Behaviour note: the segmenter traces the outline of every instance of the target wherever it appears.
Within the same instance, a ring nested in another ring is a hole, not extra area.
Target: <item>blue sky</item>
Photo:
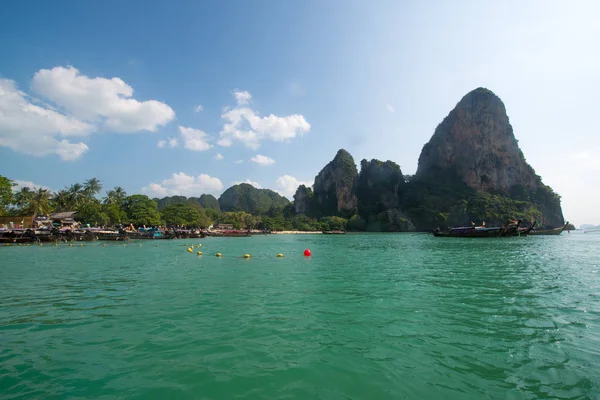
[[[62,2],[15,2],[4,4],[0,39],[0,175],[56,189],[96,176],[109,188],[120,184],[129,192],[196,195],[209,191],[217,195],[234,182],[247,181],[291,195],[299,182],[310,182],[340,147],[349,150],[358,164],[362,158],[390,159],[400,164],[404,173],[415,173],[419,154],[436,127],[464,94],[481,85],[492,90],[503,99],[519,143],[528,161],[549,185],[562,195],[565,217],[576,223],[600,223],[600,214],[594,201],[600,196],[600,138],[595,117],[600,99],[600,55],[596,42],[600,32],[596,19],[600,6],[594,2],[520,1],[493,2],[299,1],[149,2],[136,1]]]

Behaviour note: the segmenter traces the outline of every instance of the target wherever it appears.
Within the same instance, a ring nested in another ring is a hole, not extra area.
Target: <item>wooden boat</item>
[[[251,236],[250,232],[245,230],[220,230],[218,231],[211,231],[207,234],[210,236],[219,237],[246,237]]]
[[[129,236],[123,231],[99,231],[97,232],[98,240],[109,241],[124,241],[129,240]]]
[[[478,227],[474,226],[468,227],[462,227],[452,228],[448,231],[444,232],[438,229],[434,230],[433,233],[434,237],[451,237],[474,238],[483,238],[502,237],[519,236],[519,226],[522,221],[510,221],[503,227],[486,227],[482,226]]]
[[[570,222],[566,222],[564,226],[551,229],[540,230],[534,229],[528,234],[533,235],[560,235],[567,227],[569,223]]]
[[[328,231],[322,231],[322,234],[346,234],[346,231],[340,230],[332,230]]]
[[[0,243],[8,244],[13,243],[30,243],[39,242],[39,240],[35,234],[35,232],[30,229],[25,230],[15,230],[2,232],[0,235]]]

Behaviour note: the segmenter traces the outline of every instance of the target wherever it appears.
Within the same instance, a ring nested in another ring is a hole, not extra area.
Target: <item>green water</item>
[[[84,247],[52,246],[0,247],[0,398],[87,399],[337,399],[600,399],[600,235],[565,234],[561,236],[495,239],[452,239],[406,234],[343,235],[277,235],[242,238],[214,238],[192,241],[204,245],[190,254],[183,244],[192,240],[129,242],[125,248],[120,244],[85,243]],[[313,251],[311,259],[301,256],[306,247]],[[248,252],[253,258],[241,259]]]

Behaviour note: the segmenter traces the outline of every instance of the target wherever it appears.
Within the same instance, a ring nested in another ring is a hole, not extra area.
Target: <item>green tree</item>
[[[125,191],[122,187],[118,186],[113,189],[106,192],[106,197],[102,200],[104,200],[104,204],[111,205],[121,205],[123,201],[127,195]]]
[[[31,188],[27,187],[23,187],[15,193],[14,192],[12,203],[21,210],[25,210],[30,204],[33,197],[34,193]]]
[[[15,185],[13,181],[5,177],[0,175],[0,215],[5,215],[7,212],[9,206],[12,202],[13,192],[12,190]]]
[[[50,191],[46,189],[39,188],[37,191],[33,192],[29,205],[27,206],[27,210],[35,216],[38,215],[46,215],[50,213],[51,209],[51,197],[52,195]]]
[[[162,209],[161,212],[162,217],[166,224],[171,225],[192,226],[197,227],[202,217],[199,211],[195,208],[191,206],[184,204],[178,203],[180,204],[171,204]]]
[[[83,186],[83,190],[85,197],[89,198],[93,198],[95,196],[101,191],[102,187],[101,181],[94,177],[89,179],[85,181]]]
[[[127,218],[127,214],[121,209],[120,205],[114,204],[104,204],[102,207],[103,213],[107,215],[108,220],[108,224],[115,226],[126,222]]]
[[[92,199],[85,202],[80,205],[77,210],[76,219],[83,224],[88,224],[92,226],[97,226],[106,225],[109,223],[109,219],[108,215],[104,212],[103,207],[97,199]]]
[[[52,198],[52,205],[53,209],[57,212],[72,211],[70,206],[71,202],[71,194],[66,190],[60,190],[54,194]]]
[[[149,226],[156,226],[161,224],[161,217],[158,211],[157,203],[144,195],[132,195],[125,198],[123,202],[123,209],[127,215],[128,222],[138,226],[144,225]]]

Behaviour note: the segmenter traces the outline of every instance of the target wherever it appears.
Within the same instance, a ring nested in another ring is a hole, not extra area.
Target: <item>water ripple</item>
[[[600,238],[581,235],[493,240],[458,240],[406,234],[367,234],[338,236],[276,236],[226,239],[212,238],[203,242],[204,254],[224,253],[224,258],[189,255],[180,241],[160,241],[160,247],[87,244],[84,248],[54,247],[1,247],[0,290],[0,398],[93,398],[286,399],[290,398],[355,399],[452,398],[473,399],[600,399],[600,255],[596,252]],[[303,248],[312,248],[312,258],[302,257]],[[248,261],[239,257],[246,252],[253,255]],[[281,251],[287,255],[282,259],[273,256]]]

